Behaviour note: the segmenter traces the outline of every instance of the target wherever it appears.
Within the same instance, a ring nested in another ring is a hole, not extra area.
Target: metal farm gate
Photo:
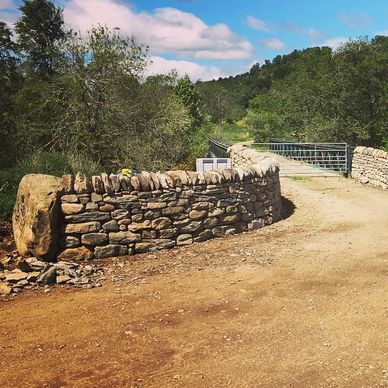
[[[259,151],[269,152],[298,161],[306,163],[316,168],[334,171],[344,174],[349,173],[351,168],[352,149],[345,143],[304,143],[292,142],[281,140],[272,140],[268,143],[252,143],[251,147]]]
[[[283,170],[283,175],[299,175],[297,174],[315,175],[315,174],[324,176],[325,171],[330,172],[330,171],[346,175],[351,172],[351,164],[353,148],[345,143],[302,143],[275,139],[271,139],[269,143],[263,143],[255,142],[250,144],[250,147],[260,152],[275,154],[280,156],[279,161]],[[212,156],[227,158],[227,150],[229,145],[215,139],[211,139],[209,150]],[[306,171],[303,170],[303,166],[306,166]],[[291,161],[288,164],[287,160]]]

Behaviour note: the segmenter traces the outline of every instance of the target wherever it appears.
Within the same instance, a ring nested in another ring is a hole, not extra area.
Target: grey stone
[[[94,210],[98,210],[98,204],[94,202],[88,202],[85,207],[85,208],[87,211]]]
[[[211,217],[217,217],[223,214],[224,213],[224,209],[218,208],[213,208],[215,209],[211,209],[208,213],[208,216]]]
[[[21,270],[23,272],[32,272],[32,269],[28,262],[26,260],[22,260],[17,263],[17,268]]]
[[[95,193],[92,193],[92,197],[93,199],[93,194],[98,195],[101,194],[103,194],[105,190],[104,189],[104,185],[100,176],[92,176],[92,184],[94,192]]]
[[[60,244],[61,248],[68,248],[77,247],[80,245],[80,241],[78,237],[72,236],[62,236],[61,239]]]
[[[49,268],[45,272],[41,274],[37,280],[38,283],[51,285],[56,283],[57,271],[55,267],[54,266]]]
[[[248,230],[255,230],[261,228],[265,226],[265,222],[264,219],[254,219],[256,220],[252,220],[248,225]]]
[[[71,222],[77,223],[93,221],[108,221],[110,220],[110,216],[108,213],[104,212],[100,212],[94,211],[95,212],[90,212],[72,215],[65,216],[65,220],[68,222],[73,223]]]
[[[140,213],[141,214],[136,214],[132,215],[131,220],[134,222],[138,222],[142,221],[143,217],[144,216]]]
[[[191,221],[190,223],[185,226],[179,227],[179,231],[185,233],[192,233],[196,232],[202,228],[203,224],[203,222],[201,221]]]
[[[102,225],[102,229],[107,232],[114,232],[119,231],[119,226],[117,221],[116,220],[112,220],[107,222]]]
[[[235,223],[239,221],[239,216],[238,214],[235,214],[231,215],[225,215],[220,218],[220,222],[224,224],[231,224]]]
[[[188,245],[193,243],[193,239],[191,234],[182,234],[177,237],[177,242],[176,240],[177,246]]]
[[[160,230],[160,238],[165,239],[165,238],[170,239],[176,236],[178,232],[177,228],[170,228],[168,229],[164,229]]]
[[[127,210],[123,209],[116,209],[118,210],[114,210],[111,214],[111,217],[116,220],[120,220],[128,216],[129,214],[129,212]]]
[[[113,232],[109,233],[109,239],[111,244],[131,244],[137,242],[141,240],[141,236],[130,231],[122,231],[118,232]]]
[[[205,228],[211,228],[217,225],[218,225],[219,222],[217,218],[215,217],[210,217],[212,218],[208,218],[203,221],[203,224]]]
[[[159,230],[168,228],[172,223],[170,219],[166,217],[161,217],[152,221],[152,228]]]
[[[81,236],[81,243],[85,245],[96,246],[96,245],[100,245],[107,242],[108,240],[108,235],[105,233],[89,233]]]
[[[110,174],[109,177],[111,184],[112,190],[115,192],[119,192],[121,188],[120,185],[119,179],[117,175],[115,174]]]
[[[212,231],[209,229],[207,229],[203,231],[196,237],[194,239],[195,242],[200,242],[209,240],[213,235]]]
[[[114,245],[100,246],[95,248],[94,250],[94,254],[97,260],[98,259],[106,258],[110,257],[123,256],[128,254],[128,247],[125,245],[118,245]]]
[[[172,215],[181,213],[185,210],[183,209],[185,208],[176,206],[177,207],[169,207],[162,209],[162,215]]]

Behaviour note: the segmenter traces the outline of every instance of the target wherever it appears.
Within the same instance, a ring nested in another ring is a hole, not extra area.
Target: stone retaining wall
[[[370,147],[360,147],[355,148],[352,161],[352,178],[353,178],[365,184],[369,183],[369,184],[387,189],[388,187],[388,152]]]
[[[186,245],[218,237],[256,229],[272,223],[279,218],[281,202],[278,168],[272,160],[257,166],[220,170],[204,173],[173,171],[162,173],[142,173],[131,178],[116,174],[88,177],[80,173],[73,177],[69,175],[63,177],[65,194],[61,197],[61,207],[64,219],[61,241],[61,247],[65,249],[60,257],[66,257],[81,246],[92,251],[96,258],[118,256]]]

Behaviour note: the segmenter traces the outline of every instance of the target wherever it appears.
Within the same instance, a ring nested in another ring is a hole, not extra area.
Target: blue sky
[[[56,4],[63,7],[65,22],[73,28],[85,31],[97,23],[120,27],[124,35],[134,34],[139,41],[149,45],[152,62],[148,73],[165,72],[175,67],[181,74],[188,73],[192,79],[208,79],[237,74],[247,71],[254,63],[299,49],[315,46],[329,45],[334,48],[348,39],[363,36],[373,37],[377,34],[388,35],[388,0],[328,0],[324,1],[302,0],[172,0],[54,0]],[[11,24],[15,21],[20,0],[0,0],[0,18]]]

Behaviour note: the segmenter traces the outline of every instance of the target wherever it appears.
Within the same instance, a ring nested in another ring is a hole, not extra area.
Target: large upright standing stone
[[[63,193],[63,184],[62,179],[52,176],[40,174],[29,174],[23,177],[19,185],[16,202],[13,213],[13,228],[17,249],[21,255],[33,255],[39,259],[47,261],[54,259],[59,247],[59,237],[62,217],[60,209],[60,198]]]

